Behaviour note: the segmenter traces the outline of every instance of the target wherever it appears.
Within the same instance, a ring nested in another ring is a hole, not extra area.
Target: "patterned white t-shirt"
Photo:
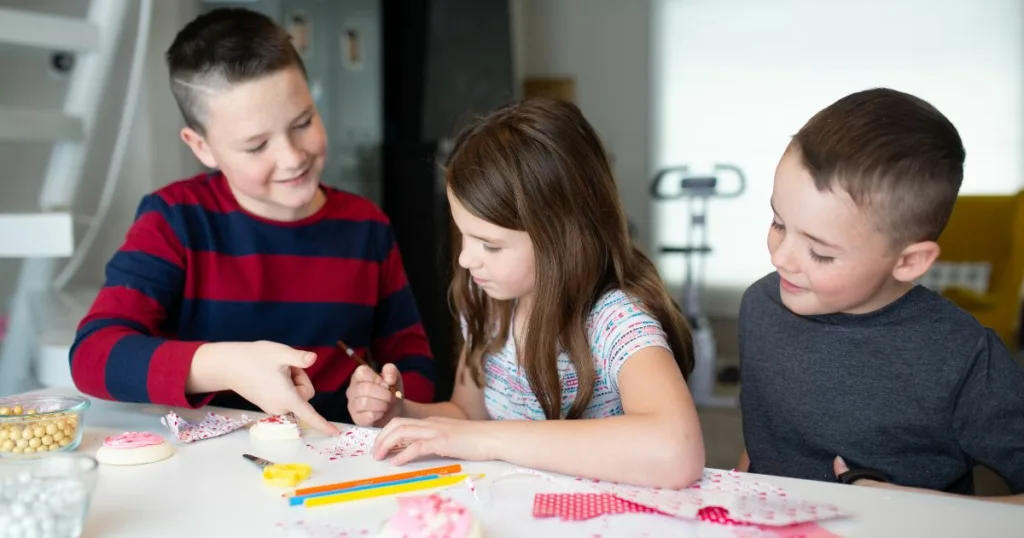
[[[587,321],[587,328],[596,375],[593,397],[582,418],[599,418],[623,414],[617,379],[621,367],[634,352],[645,347],[656,346],[670,349],[666,336],[660,323],[641,308],[640,303],[620,290],[612,290],[598,299]],[[515,344],[511,329],[506,345],[496,353],[484,356],[483,360],[485,405],[490,417],[495,420],[520,419],[545,420],[543,409],[531,389],[525,372],[518,364]],[[567,353],[560,350],[557,359],[562,390],[561,401],[561,416],[567,415],[577,394],[578,380]]]

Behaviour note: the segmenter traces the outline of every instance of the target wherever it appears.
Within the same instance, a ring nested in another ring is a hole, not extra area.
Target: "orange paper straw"
[[[462,469],[460,464],[452,465],[376,477],[299,489],[297,489],[289,496],[300,496],[368,485],[382,484],[395,481],[431,475],[446,475],[459,473]]]
[[[312,507],[344,502],[361,500],[417,491],[453,486],[467,479],[471,475],[463,474],[455,474],[453,475],[446,475],[415,482],[387,484],[371,489],[352,491],[341,491],[320,496],[303,497],[303,506]],[[472,475],[476,478],[482,477],[484,475]]]

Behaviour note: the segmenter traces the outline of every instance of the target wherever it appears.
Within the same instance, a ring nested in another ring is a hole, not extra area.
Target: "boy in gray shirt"
[[[747,451],[739,468],[751,472],[800,478],[973,494],[972,468],[979,463],[1001,474],[1015,494],[1024,493],[1024,373],[995,334],[949,301],[916,283],[940,254],[937,240],[949,217],[962,182],[965,153],[958,131],[939,111],[919,98],[885,88],[852,93],[819,112],[797,133],[777,166],[771,200],[774,216],[767,240],[775,271],[752,285],[744,295],[739,319],[743,428]],[[1024,503],[1024,495],[1002,499]]]

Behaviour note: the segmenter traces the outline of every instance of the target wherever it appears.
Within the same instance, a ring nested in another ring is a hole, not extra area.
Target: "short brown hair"
[[[199,16],[188,24],[178,33],[166,54],[172,92],[187,125],[201,134],[205,132],[200,120],[205,114],[199,94],[202,87],[214,87],[253,80],[290,67],[297,67],[306,75],[305,67],[288,34],[281,26],[263,14],[240,8],[219,8]]]
[[[791,143],[791,149],[796,150],[820,191],[830,191],[837,186],[847,193],[858,206],[875,213],[880,230],[888,235],[899,248],[914,242],[936,240],[946,225],[962,184],[965,150],[957,130],[947,118],[928,102],[909,94],[890,89],[878,88],[854,93],[842,98],[814,115],[798,132]]]
[[[536,264],[535,300],[521,342],[517,343],[518,358],[547,419],[579,418],[590,403],[597,380],[594,361],[586,329],[587,318],[603,292],[619,289],[633,297],[651,317],[659,321],[684,378],[691,373],[694,363],[691,333],[651,260],[635,247],[628,234],[627,223],[607,155],[597,134],[575,104],[546,99],[535,99],[509,104],[477,119],[458,135],[446,166],[446,183],[453,196],[474,216],[503,228],[528,232],[533,244]],[[514,301],[493,300],[473,282],[468,271],[456,262],[460,247],[458,239],[453,250],[454,277],[450,289],[456,313],[466,320],[465,370],[479,387],[483,385],[483,356],[500,350],[508,338]],[[568,354],[579,382],[577,393],[569,411],[563,416],[557,357],[559,346]]]

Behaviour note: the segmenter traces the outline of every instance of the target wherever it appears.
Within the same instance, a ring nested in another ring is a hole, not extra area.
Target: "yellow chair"
[[[952,287],[942,290],[943,295],[973,315],[984,325],[993,329],[1012,351],[1018,348],[1021,323],[1021,292],[1024,279],[1024,190],[1015,195],[1002,196],[994,195],[959,196],[947,226],[938,241],[941,248],[939,261],[956,263],[973,262],[987,262],[991,265],[988,292],[981,293],[959,287]]]

